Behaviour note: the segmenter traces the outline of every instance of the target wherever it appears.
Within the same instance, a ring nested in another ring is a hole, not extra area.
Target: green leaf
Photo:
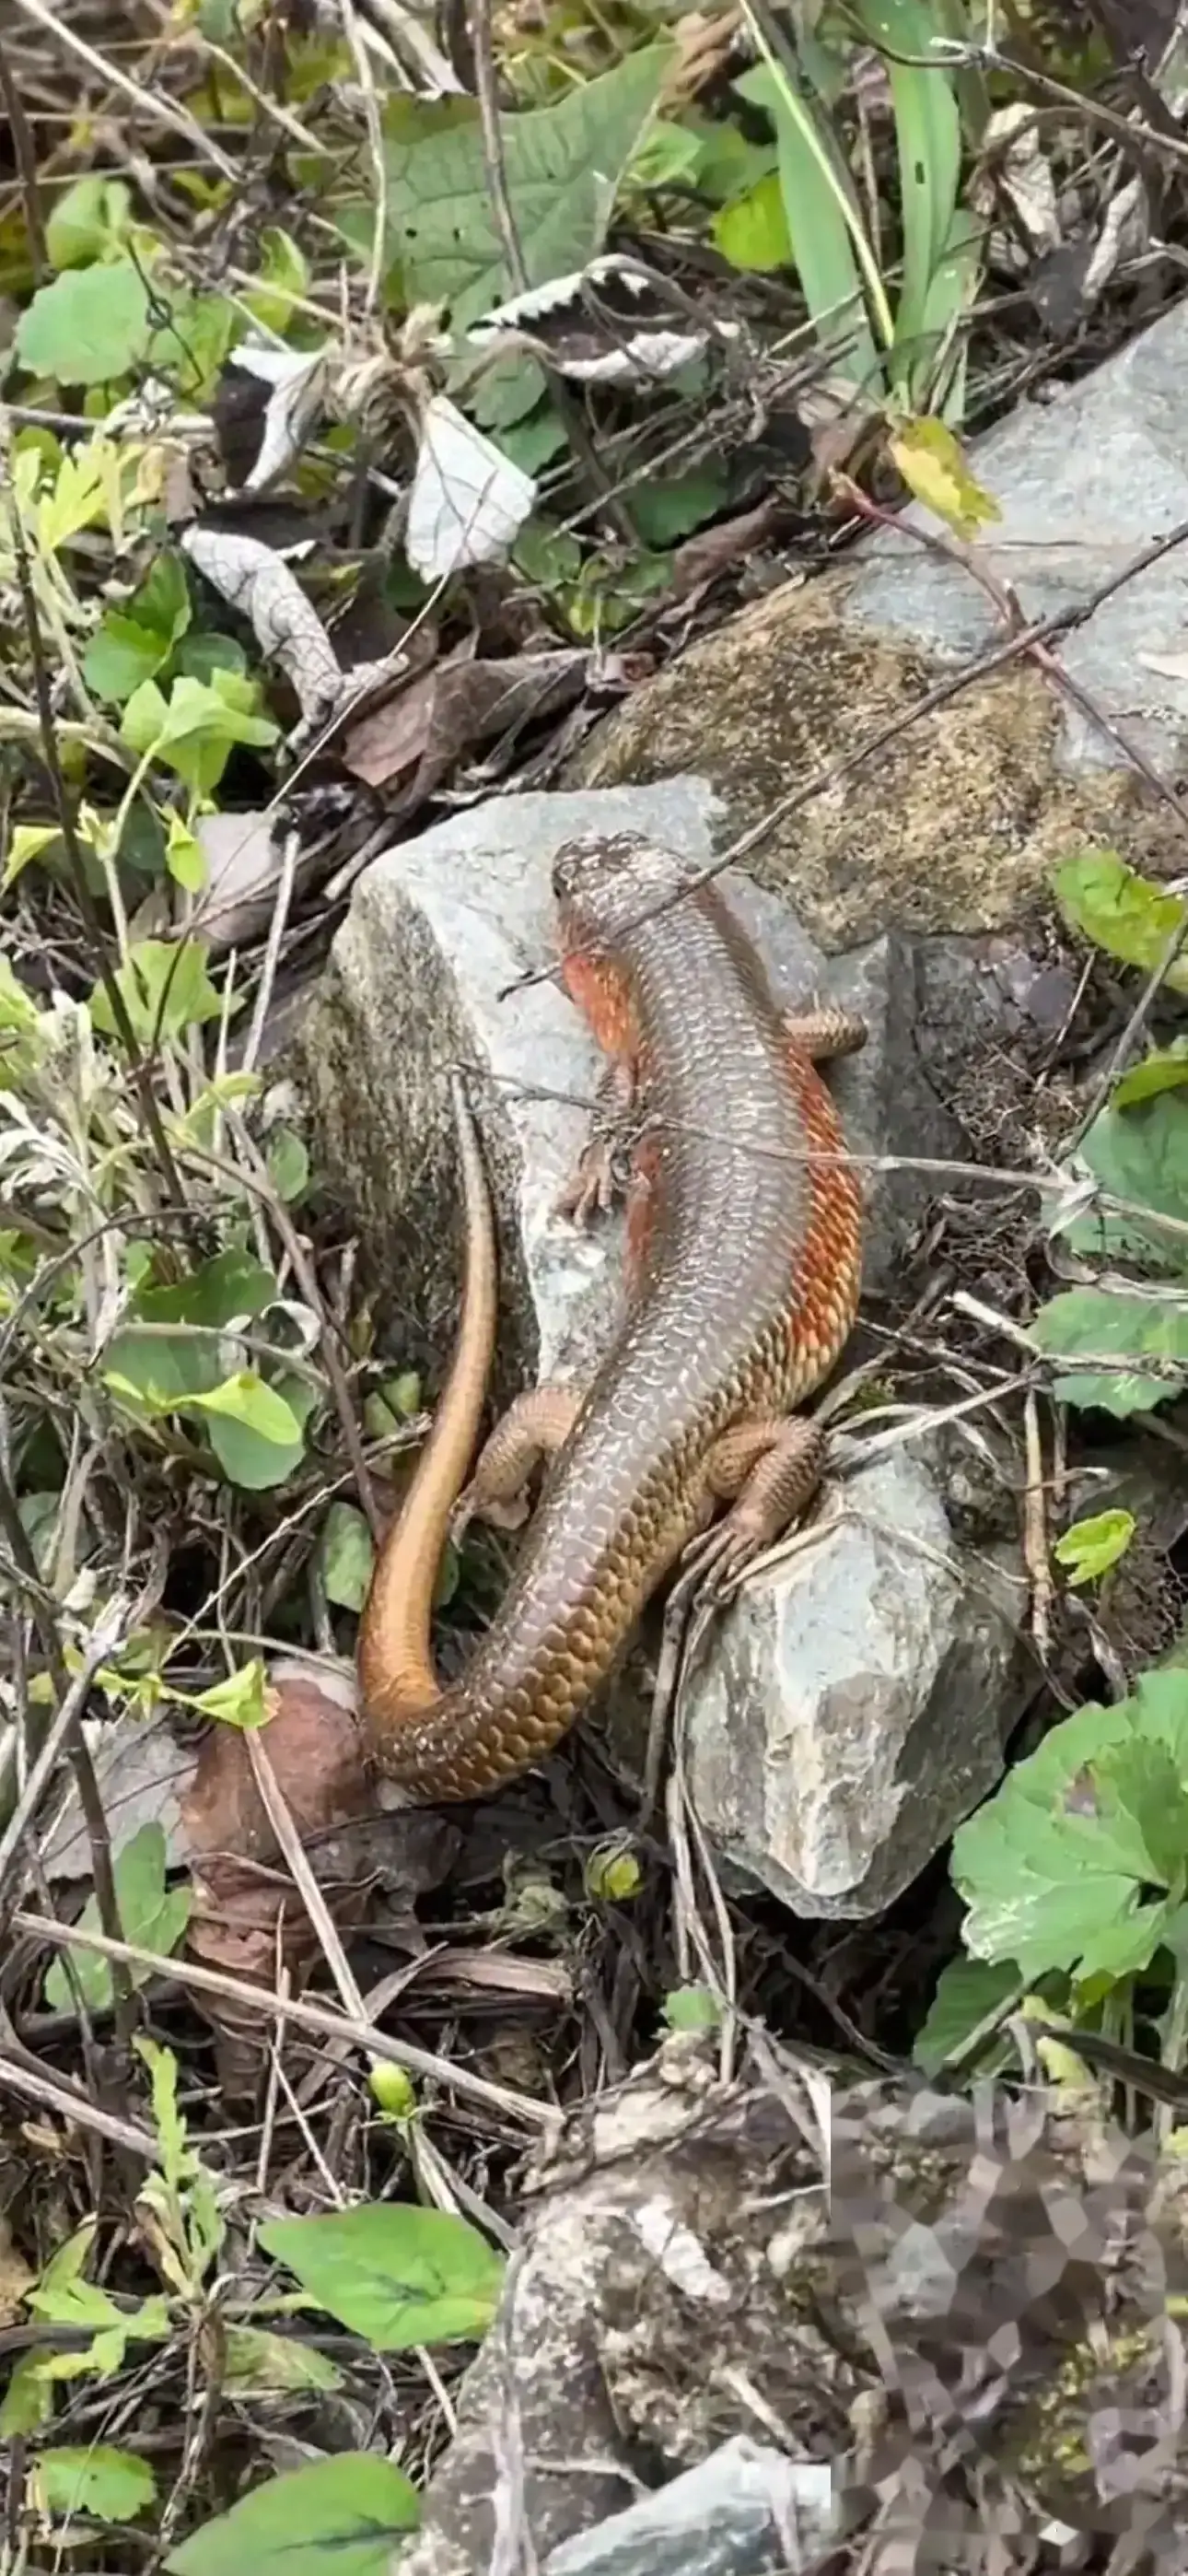
[[[309,1154],[302,1138],[291,1129],[277,1129],[269,1137],[267,1151],[267,1166],[272,1185],[283,1202],[290,1205],[300,1199],[309,1184]]]
[[[415,2345],[482,2337],[494,2317],[504,2273],[504,2260],[466,2220],[434,2209],[401,2204],[363,2206],[318,2217],[272,2221],[260,2228],[259,2241],[265,2252],[289,2267],[314,2302],[379,2351],[405,2350]]]
[[[40,825],[16,823],[11,826],[8,852],[0,882],[0,893],[7,891],[27,865],[60,839],[58,824]],[[0,961],[3,968],[6,995],[19,990],[7,959]],[[38,1015],[30,1003],[31,1027]],[[11,1020],[0,1021],[0,1026],[11,1026]]]
[[[134,944],[116,978],[135,1036],[146,1049],[178,1038],[186,1028],[221,1017],[222,1002],[206,971],[207,943],[192,937],[177,943],[149,940]],[[93,1024],[105,1035],[116,1034],[110,1003],[103,985],[95,985],[89,1000]]]
[[[256,1658],[223,1680],[197,1695],[193,1704],[205,1714],[246,1731],[254,1731],[267,1723],[269,1716],[265,1667],[261,1659]]]
[[[190,1917],[193,1896],[185,1886],[170,1890],[166,1883],[166,1841],[161,1825],[147,1822],[121,1849],[114,1862],[115,1889],[123,1937],[134,1945],[168,1956],[177,1947]],[[77,1983],[87,2004],[95,2010],[109,2005],[113,1996],[111,1968],[107,1960],[80,1948],[70,1950]],[[55,1960],[47,1972],[44,1997],[52,2010],[74,2011],[74,1993],[61,1960]],[[95,1896],[90,1897],[80,1919],[81,1929],[104,1930]],[[129,1963],[127,1974],[133,1985],[141,1985],[152,1971]]]
[[[111,2524],[131,2520],[155,2502],[155,2480],[147,2462],[135,2455],[102,2445],[78,2448],[58,2448],[41,2452],[34,2463],[33,2482],[37,2501],[42,2511],[67,2518],[82,2513]]]
[[[711,231],[715,247],[736,269],[766,274],[792,262],[793,248],[779,172],[773,172],[759,179],[751,188],[719,209],[713,220]]]
[[[300,1426],[291,1407],[279,1393],[250,1368],[238,1372],[207,1392],[190,1399],[191,1408],[226,1417],[253,1433],[257,1439],[281,1447],[289,1445],[300,1438]]]
[[[149,292],[139,270],[129,258],[67,271],[37,291],[18,322],[14,343],[19,364],[31,373],[66,386],[104,384],[124,377],[146,356],[154,332],[149,316]]]
[[[1188,1100],[1173,1088],[1123,1110],[1110,1103],[1097,1117],[1083,1139],[1073,1163],[1091,1174],[1104,1192],[1182,1225],[1188,1224]],[[1136,1214],[1096,1209],[1060,1229],[1076,1250],[1103,1255],[1130,1254],[1150,1265],[1182,1273],[1188,1253],[1188,1239]]]
[[[1086,848],[1062,861],[1054,871],[1052,880],[1058,903],[1068,923],[1113,958],[1148,973],[1158,964],[1175,932],[1188,920],[1188,910],[1182,897],[1165,891],[1133,871],[1112,848]],[[1167,972],[1166,983],[1179,992],[1188,991],[1188,955],[1180,954]]]
[[[663,2018],[669,2029],[675,2032],[706,2031],[715,2030],[720,2026],[722,2017],[721,2006],[710,1989],[698,1984],[672,1990],[664,1997]]]
[[[207,864],[202,844],[179,812],[170,813],[166,843],[166,862],[169,874],[185,891],[198,894],[207,882]]]
[[[90,172],[75,182],[50,209],[45,222],[46,247],[52,267],[58,272],[88,266],[127,233],[132,200],[127,181]]]
[[[1090,1703],[1051,1731],[1036,1754],[1014,1768],[997,1794],[957,1831],[953,1848],[953,1880],[970,1908],[964,1936],[970,1953],[984,1961],[1014,1961],[1028,1982],[1052,1969],[1072,1970],[1079,1979],[1137,1973],[1149,1964],[1178,1908],[1178,1900],[1150,1904],[1144,1894],[1153,1885],[1173,1886],[1188,1861],[1188,1673],[1171,1669],[1141,1676],[1133,1697],[1107,1709]]]
[[[792,253],[811,317],[827,336],[831,347],[839,343],[831,372],[840,380],[862,388],[876,400],[883,386],[883,371],[870,326],[851,226],[862,229],[852,184],[831,131],[809,98],[804,83],[783,63],[779,77],[768,61],[760,61],[733,84],[739,95],[766,110],[776,129],[779,178]]]
[[[727,498],[727,480],[723,468],[707,465],[687,474],[674,476],[662,482],[634,487],[629,497],[630,513],[646,546],[660,548],[671,544],[722,510]]]
[[[330,2392],[344,2386],[344,2375],[328,2357],[294,2337],[250,2327],[228,2326],[226,2333],[222,2384],[227,2395],[250,2396],[299,2392]]]
[[[87,646],[83,664],[84,676],[93,693],[106,703],[122,704],[161,668],[169,657],[170,645],[151,629],[123,611],[109,610]]]
[[[277,2477],[254,2489],[228,2512],[186,2539],[165,2561],[167,2576],[242,2576],[249,2567],[253,2576],[391,2576],[395,2551],[404,2537],[419,2526],[420,2506],[416,2491],[393,2463],[370,2453],[332,2455]]]
[[[501,117],[504,176],[512,219],[522,247],[529,286],[540,285],[584,267],[602,247],[618,188],[655,106],[662,80],[674,57],[670,44],[640,48],[603,75],[576,85],[556,105]],[[448,303],[455,328],[466,326],[513,292],[491,194],[478,114],[442,116],[438,107],[404,119],[413,140],[388,140],[389,215],[410,302]]]
[[[220,1330],[241,1319],[256,1317],[278,1297],[276,1276],[247,1249],[231,1245],[199,1265],[182,1280],[165,1286],[142,1285],[135,1296],[134,1312],[142,1322],[192,1324]]]
[[[1111,1106],[1116,1109],[1127,1107],[1188,1083],[1188,1039],[1176,1039],[1167,1048],[1151,1050],[1141,1062],[1130,1067],[1117,1081],[1111,1097]]]
[[[960,1956],[949,1962],[940,1975],[929,2011],[912,2047],[912,2060],[928,2077],[934,2077],[954,2052],[961,2048],[983,2021],[1023,1986],[1019,1971],[1013,1960],[990,1962]]]
[[[1133,1538],[1136,1525],[1134,1515],[1125,1509],[1114,1508],[1076,1522],[1054,1543],[1053,1556],[1066,1572],[1071,1586],[1078,1587],[1099,1579],[1125,1554]]]
[[[343,1502],[334,1502],[328,1511],[321,1542],[323,1577],[327,1598],[332,1604],[356,1612],[362,1611],[374,1560],[374,1545],[366,1519],[355,1507]]]
[[[208,797],[218,783],[235,744],[264,748],[278,740],[279,726],[257,711],[261,698],[257,684],[226,668],[215,668],[207,682],[184,674],[174,680],[167,702],[154,680],[144,683],[127,702],[121,726],[121,738],[139,758],[150,757],[173,769],[196,794]]]
[[[306,298],[309,290],[309,266],[299,245],[288,233],[277,227],[269,227],[262,234],[260,240],[261,257],[257,283],[243,293],[243,303],[265,330],[285,335],[295,320],[295,304]]]
[[[245,1420],[241,1413],[216,1407],[207,1416],[207,1430],[213,1452],[227,1480],[245,1490],[262,1492],[283,1484],[304,1456],[304,1424],[316,1401],[315,1390],[304,1381],[288,1377],[281,1388],[262,1388],[264,1396],[273,1396],[294,1424],[292,1434],[285,1440],[263,1435],[256,1422]],[[269,1410],[268,1418],[279,1426],[280,1414]]]
[[[168,548],[157,556],[145,579],[121,609],[109,609],[87,649],[84,670],[89,685],[106,701],[122,704],[161,669],[190,623],[191,606],[181,558]],[[155,692],[152,703],[165,706],[159,692]]]
[[[1077,1355],[1182,1361],[1188,1377],[1188,1309],[1142,1297],[1093,1289],[1077,1289],[1059,1294],[1038,1311],[1029,1328],[1029,1338],[1038,1350],[1059,1357]],[[1144,1375],[1137,1366],[1134,1372],[1097,1373],[1088,1369],[1054,1379],[1054,1391],[1061,1400],[1079,1409],[1098,1408],[1122,1419],[1173,1397],[1181,1387],[1179,1377]]]
[[[896,316],[892,368],[900,383],[926,391],[935,357],[923,340],[931,284],[947,247],[958,195],[961,149],[959,118],[950,74],[944,68],[896,58],[927,55],[936,23],[935,10],[923,0],[858,0],[859,13],[873,46],[883,55],[890,85],[897,132],[899,191],[903,232],[903,274]]]

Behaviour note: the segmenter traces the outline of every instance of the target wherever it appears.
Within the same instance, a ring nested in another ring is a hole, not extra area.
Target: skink
[[[775,1000],[759,958],[719,888],[670,851],[630,833],[568,844],[553,868],[566,987],[585,1013],[637,1118],[628,1214],[628,1310],[622,1330],[586,1392],[540,1388],[513,1406],[482,1452],[469,1495],[495,1518],[542,1454],[555,1453],[505,1599],[460,1680],[443,1690],[433,1670],[429,1627],[440,1556],[478,1432],[497,1316],[495,1245],[489,1198],[470,1114],[458,1109],[468,1244],[460,1329],[445,1393],[400,1513],[380,1551],[360,1629],[358,1675],[376,1763],[419,1801],[471,1798],[534,1763],[563,1736],[611,1670],[646,1603],[721,1500],[732,1501],[720,1546],[735,1563],[776,1537],[818,1479],[820,1435],[787,1415],[832,1370],[856,1317],[861,1261],[861,1196],[834,1105],[813,1061],[862,1044],[862,1024],[836,1012],[788,1018]],[[589,1161],[582,1201],[592,1198],[602,1165]]]

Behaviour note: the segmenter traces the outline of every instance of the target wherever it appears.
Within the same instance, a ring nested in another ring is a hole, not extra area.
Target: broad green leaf
[[[0,2405],[0,2441],[7,2443],[41,2430],[51,2419],[54,2409],[53,2391],[44,2373],[39,2352],[35,2349],[16,2356]]]
[[[1125,1109],[1111,1103],[1094,1119],[1073,1160],[1095,1178],[1103,1191],[1153,1214],[1149,1224],[1142,1214],[1097,1207],[1059,1228],[1076,1250],[1103,1256],[1124,1253],[1180,1276],[1188,1262],[1188,1238],[1154,1222],[1158,1215],[1188,1226],[1188,1100],[1176,1086]]]
[[[19,364],[33,375],[53,379],[63,386],[96,385],[121,379],[147,354],[153,333],[146,282],[130,258],[66,271],[38,290],[18,322],[14,345]]]
[[[953,1879],[970,1910],[963,1937],[974,1958],[1014,1962],[1028,1981],[1053,1969],[1072,1970],[1079,1979],[1135,1973],[1150,1963],[1179,1907],[1176,1893],[1159,1904],[1145,1901],[1146,1890],[1182,1879],[1188,1855],[1188,1672],[1171,1670],[1143,1675],[1132,1697],[1107,1709],[1090,1703],[1051,1731],[1035,1755],[1015,1766],[994,1798],[958,1829],[953,1848]]]
[[[137,1292],[133,1311],[141,1321],[156,1323],[186,1323],[224,1329],[234,1321],[259,1315],[277,1296],[276,1276],[249,1250],[231,1245],[202,1263],[180,1281],[161,1286],[142,1284]]]
[[[121,725],[121,737],[138,758],[149,756],[174,770],[196,794],[209,795],[218,783],[235,744],[264,748],[276,741],[280,727],[258,711],[261,699],[256,683],[229,669],[215,668],[207,682],[184,674],[174,679],[168,700],[154,681],[148,681],[128,700]]]
[[[1133,1514],[1124,1509],[1114,1508],[1076,1522],[1053,1544],[1053,1556],[1066,1572],[1071,1586],[1078,1587],[1097,1580],[1125,1555],[1133,1538],[1136,1525]]]
[[[208,1391],[191,1399],[191,1408],[226,1417],[250,1431],[259,1439],[278,1446],[287,1446],[299,1438],[300,1427],[291,1406],[252,1369],[243,1369]]]
[[[259,2229],[262,2250],[289,2267],[314,2302],[379,2351],[404,2350],[416,2345],[482,2337],[494,2317],[504,2273],[504,2260],[467,2221],[448,2213],[407,2204],[365,2205],[319,2217],[273,2221]]]
[[[916,417],[899,421],[888,440],[889,451],[913,496],[964,540],[975,537],[982,525],[1002,519],[999,503],[974,480],[952,431],[941,419]]]
[[[135,1036],[146,1049],[176,1039],[187,1028],[221,1016],[221,1000],[206,971],[207,943],[192,937],[177,943],[149,940],[134,944],[116,978]],[[105,1035],[116,1034],[107,992],[97,984],[89,998],[93,1024]]]
[[[40,2510],[62,2518],[82,2514],[110,2523],[129,2521],[149,2507],[155,2499],[155,2479],[147,2462],[135,2455],[99,2444],[86,2448],[59,2448],[42,2451],[33,2462],[32,2487]]]
[[[702,159],[703,147],[698,135],[685,126],[662,118],[655,118],[632,157],[626,177],[630,187],[644,191],[657,191],[679,187],[686,189],[692,186]]]
[[[209,1397],[202,1400],[206,1409],[206,1427],[214,1455],[229,1481],[245,1490],[264,1491],[283,1484],[304,1456],[303,1426],[316,1401],[315,1390],[305,1381],[288,1377],[281,1388],[270,1388],[256,1381],[264,1398],[273,1397],[293,1427],[285,1438],[278,1437],[282,1415],[271,1406],[262,1406],[249,1394],[246,1399],[246,1412],[233,1396],[230,1403],[211,1406]],[[265,1432],[261,1426],[266,1418],[276,1429]],[[252,1371],[244,1371],[239,1377],[252,1378]]]
[[[989,1962],[960,1956],[949,1962],[940,1975],[929,2011],[912,2047],[912,2062],[932,2078],[998,2006],[1022,1989],[1019,1971],[1012,1960]]]
[[[242,2576],[248,2568],[254,2576],[391,2576],[401,2541],[419,2525],[420,2505],[415,2489],[392,2463],[371,2453],[332,2455],[267,2481],[240,2500],[230,2511],[191,2535],[165,2561],[167,2576]]]
[[[264,1725],[270,1716],[264,1663],[258,1657],[195,1697],[194,1705],[207,1715],[246,1731],[252,1731]]]
[[[222,2378],[227,2395],[249,2396],[337,2390],[344,2384],[344,2375],[328,2357],[294,2337],[245,2326],[227,2327]]]
[[[672,544],[724,508],[728,491],[726,475],[720,467],[710,465],[652,484],[637,485],[629,495],[628,508],[646,546],[658,548]]]
[[[456,369],[456,375],[468,388],[465,395],[465,409],[480,427],[500,433],[525,421],[545,401],[547,386],[543,370],[533,358],[509,352],[498,355],[472,383],[469,362]],[[564,445],[564,429],[550,405],[548,414],[558,427]],[[503,445],[501,435],[496,443]]]
[[[175,1949],[189,1921],[193,1895],[184,1885],[171,1890],[166,1884],[166,1842],[162,1827],[156,1822],[144,1824],[119,1851],[114,1862],[115,1889],[123,1937],[130,1943],[168,1956]],[[111,1966],[107,1960],[81,1948],[70,1952],[77,1983],[87,2004],[94,2009],[109,2006],[112,1996]],[[46,1974],[45,1999],[52,2010],[74,2011],[74,1994],[62,1961],[56,1958]],[[81,1929],[104,1930],[96,1900],[90,1897],[80,1917]],[[133,1985],[141,1984],[152,1971],[130,1964],[126,1973]]]
[[[361,1611],[370,1579],[375,1550],[370,1530],[362,1513],[352,1505],[340,1501],[331,1504],[322,1534],[321,1551],[323,1578],[327,1598],[333,1605],[357,1612]]]
[[[1060,907],[1068,923],[1109,955],[1144,972],[1151,972],[1161,960],[1172,937],[1188,920],[1188,907],[1182,897],[1164,890],[1135,872],[1111,849],[1090,846],[1062,861],[1053,873],[1053,886]],[[1181,953],[1169,968],[1165,981],[1174,990],[1188,992],[1188,953]]]
[[[58,272],[90,265],[121,239],[127,232],[132,200],[127,181],[88,172],[62,194],[48,212],[45,225],[46,246],[52,266]]]
[[[775,140],[759,142],[746,138],[735,120],[699,118],[692,124],[700,145],[697,182],[699,194],[718,207],[750,193],[762,179],[778,175]]]
[[[1035,1348],[1055,1357],[1094,1356],[1134,1359],[1136,1369],[1100,1374],[1088,1368],[1053,1380],[1054,1391],[1061,1400],[1080,1409],[1099,1408],[1121,1418],[1149,1409],[1179,1392],[1182,1381],[1178,1375],[1146,1376],[1139,1365],[1144,1357],[1181,1362],[1188,1378],[1188,1305],[1093,1289],[1078,1289],[1060,1293],[1037,1312],[1028,1331]]]
[[[716,248],[736,269],[766,274],[792,262],[793,250],[780,176],[777,170],[760,178],[748,191],[722,206],[714,216],[711,231]]]
[[[674,50],[662,43],[635,51],[608,72],[575,86],[554,106],[501,116],[504,180],[531,287],[580,270],[601,249],[621,179],[648,124]],[[413,139],[388,142],[389,215],[410,301],[448,304],[455,329],[472,322],[513,292],[493,206],[478,115],[445,117],[432,108],[404,122]]]
[[[1111,1096],[1111,1106],[1116,1109],[1128,1107],[1188,1083],[1188,1039],[1175,1039],[1168,1047],[1152,1049],[1142,1061],[1130,1067],[1118,1080]]]
[[[121,705],[160,670],[169,657],[171,647],[168,641],[123,611],[109,610],[87,646],[83,665],[85,681],[97,697],[107,703]]]

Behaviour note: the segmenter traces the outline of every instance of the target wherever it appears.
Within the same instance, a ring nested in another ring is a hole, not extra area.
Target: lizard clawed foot
[[[627,1180],[616,1138],[593,1137],[579,1159],[575,1172],[556,1202],[556,1213],[570,1218],[578,1227],[586,1227],[595,1213],[609,1213],[625,1193]]]

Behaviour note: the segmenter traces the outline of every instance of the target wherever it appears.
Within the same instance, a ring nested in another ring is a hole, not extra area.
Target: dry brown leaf
[[[440,662],[397,695],[364,716],[344,734],[340,755],[345,766],[372,788],[396,790],[395,809],[404,814],[416,808],[440,786],[470,750],[570,705],[583,692],[591,660],[584,648],[517,656],[499,661],[476,660],[466,649]]]

